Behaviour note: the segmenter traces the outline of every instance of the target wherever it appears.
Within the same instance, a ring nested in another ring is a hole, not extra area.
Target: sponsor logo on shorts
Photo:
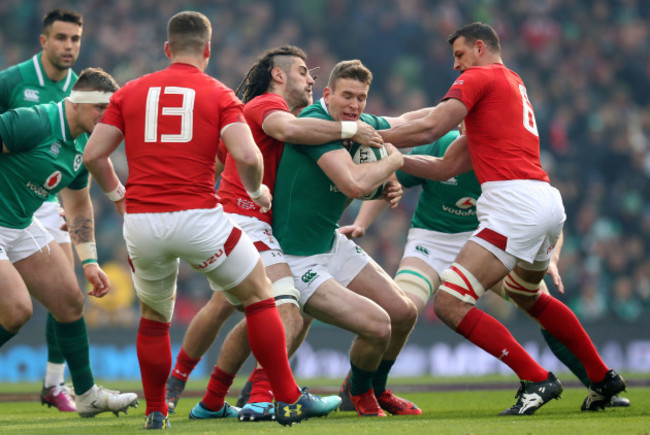
[[[416,245],[415,250],[420,252],[428,256],[430,254],[428,250],[424,247],[420,245]]]
[[[39,94],[39,90],[33,89],[25,89],[24,92],[24,100],[26,101],[35,102],[39,102],[40,100]]]
[[[318,277],[318,273],[316,272],[312,272],[312,269],[309,269],[306,273],[302,275],[301,279],[305,284],[309,284],[312,281],[317,277]]]
[[[330,192],[339,192],[339,193],[341,192],[339,188],[335,185],[334,184],[330,184],[330,189],[329,187]]]
[[[191,266],[193,269],[200,270],[204,269],[210,265],[215,263],[219,257],[220,258],[224,253],[223,249],[218,249],[220,250],[200,264],[192,265]]]
[[[272,233],[269,229],[265,229],[264,228],[263,233],[268,239],[269,243],[274,243],[275,241],[274,237]]]

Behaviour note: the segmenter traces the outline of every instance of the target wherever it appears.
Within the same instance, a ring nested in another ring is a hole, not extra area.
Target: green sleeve
[[[83,166],[80,171],[75,178],[67,187],[72,190],[79,190],[83,189],[87,187],[89,183],[89,171]]]
[[[0,72],[0,113],[3,113],[10,109],[12,92],[15,86],[20,83],[20,75],[18,71],[18,68],[14,66]]]
[[[36,107],[12,109],[1,115],[0,116],[0,136],[4,145],[8,148],[10,152],[21,152],[26,151],[40,144],[42,138],[49,135],[50,131],[44,131],[44,127],[49,127],[49,123],[43,123],[43,117],[48,115],[37,106]]]

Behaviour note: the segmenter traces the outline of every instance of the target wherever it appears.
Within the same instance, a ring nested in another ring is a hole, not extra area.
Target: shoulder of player
[[[258,108],[276,108],[279,110],[284,110],[288,112],[289,110],[288,106],[285,100],[280,95],[271,93],[265,93],[258,96],[247,102],[244,106],[245,113],[258,110]]]
[[[299,115],[299,117],[309,117],[329,120],[333,120],[332,119],[328,112],[323,106],[319,99],[319,101],[303,109]]]
[[[380,116],[366,113],[362,113],[359,119],[363,122],[367,123],[377,130],[385,129],[389,129],[390,125],[386,119]]]

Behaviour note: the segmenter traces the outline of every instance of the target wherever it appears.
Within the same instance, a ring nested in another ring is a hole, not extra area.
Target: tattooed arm
[[[89,191],[89,186],[82,189],[76,190],[65,188],[61,191],[68,229],[72,242],[83,265],[86,277],[93,287],[88,294],[93,296],[100,297],[104,296],[109,290],[110,284],[108,278],[98,265],[95,245],[93,209]]]

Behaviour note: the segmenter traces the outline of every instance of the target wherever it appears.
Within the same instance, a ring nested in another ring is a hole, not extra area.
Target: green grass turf
[[[425,413],[421,416],[390,416],[386,418],[358,418],[354,412],[336,412],[325,418],[309,420],[287,429],[274,422],[254,423],[241,423],[235,420],[194,421],[187,418],[190,409],[200,397],[184,397],[180,400],[176,414],[170,416],[173,432],[178,434],[191,433],[236,433],[259,434],[266,433],[353,434],[502,434],[506,433],[527,434],[650,434],[650,387],[633,387],[624,395],[632,400],[632,407],[625,409],[608,409],[604,412],[586,413],[578,410],[586,393],[585,388],[566,388],[561,400],[549,402],[533,416],[515,417],[497,417],[498,412],[514,404],[515,387],[511,390],[484,390],[451,392],[441,391],[422,393],[406,393],[400,395],[415,402]],[[113,414],[105,413],[91,419],[81,419],[75,414],[61,413],[43,406],[37,401],[0,402],[0,433],[44,433],[87,434],[142,433],[145,407],[144,403],[117,418]],[[229,403],[234,403],[236,398],[229,398]],[[111,388],[117,385],[109,384]]]

